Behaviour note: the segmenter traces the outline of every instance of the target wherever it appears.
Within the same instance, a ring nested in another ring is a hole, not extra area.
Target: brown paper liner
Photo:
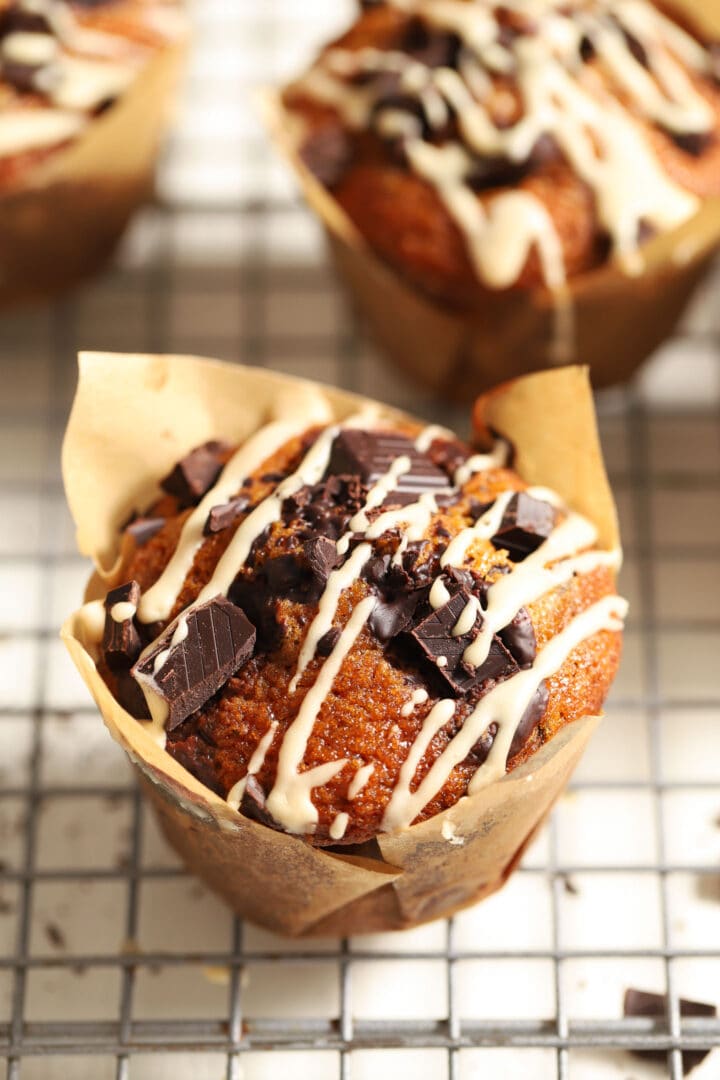
[[[92,121],[67,148],[54,152],[46,161],[29,172],[22,187],[0,194],[0,309],[46,298],[68,289],[101,268],[112,253],[134,210],[153,196],[155,166],[187,44],[181,39],[163,46],[148,62],[114,106]]]
[[[303,163],[298,154],[303,128],[297,116],[285,109],[279,93],[263,92],[257,101],[275,145],[292,166],[308,204],[324,225],[332,258],[349,295],[377,345],[407,375],[444,398],[462,402],[499,381],[556,364],[562,316],[557,312],[552,294],[543,288],[508,291],[485,290],[472,310],[454,311],[416,290],[377,257],[340,206]],[[588,365],[594,386],[601,387],[626,380],[671,333],[720,244],[720,199],[707,199],[697,214],[681,227],[658,237],[644,247],[646,270],[633,278],[612,263],[569,280],[566,301],[573,328],[569,341],[568,362]],[[689,0],[678,6],[694,14],[711,35],[720,36],[720,5],[702,0]]]
[[[242,916],[291,935],[346,934],[408,927],[458,910],[501,886],[564,786],[598,721],[590,716],[567,726],[518,769],[426,822],[378,837],[369,857],[313,848],[300,838],[276,832],[237,813],[156,745],[146,729],[119,706],[99,674],[77,612],[62,627],[62,638],[94,698],[113,737],[123,746],[136,768],[165,835],[189,867]],[[312,423],[321,407],[327,420],[346,417],[368,399],[280,374],[189,357],[114,356],[110,354],[86,354],[81,357],[79,385],[63,448],[63,471],[68,500],[76,523],[80,550],[94,559],[98,570],[89,584],[87,597],[101,596],[117,578],[118,527],[134,507],[142,507],[155,494],[157,481],[184,452],[212,436],[238,442],[271,418],[306,415]],[[529,379],[520,379],[499,388],[477,415],[514,445],[520,473],[532,477],[535,459],[549,461],[543,482],[556,488],[571,506],[584,507],[609,544],[616,539],[615,511],[608,489],[594,425],[587,372],[565,368]],[[553,396],[571,413],[558,412],[549,445],[545,410]],[[441,833],[448,820],[463,844],[451,844]],[[552,458],[573,456],[578,468],[569,470]],[[591,420],[579,431],[572,419],[575,412]],[[392,420],[401,414],[379,405],[380,415]],[[588,503],[585,484],[598,495]]]

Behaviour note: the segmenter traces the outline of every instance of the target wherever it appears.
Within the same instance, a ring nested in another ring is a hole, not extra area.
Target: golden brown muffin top
[[[595,528],[545,489],[529,489],[505,463],[507,448],[499,444],[491,455],[476,455],[441,428],[371,426],[360,417],[318,430],[277,422],[263,428],[238,449],[211,442],[190,453],[161,483],[166,493],[146,516],[127,525],[121,584],[106,597],[102,671],[118,698],[187,767],[244,812],[317,843],[359,842],[430,815],[504,774],[565,723],[599,709],[617,665],[624,603],[613,592],[619,553],[597,550]]]
[[[0,0],[0,184],[7,185],[58,148],[76,139],[91,120],[108,109],[124,93],[153,53],[183,33],[184,21],[177,3],[171,0]]]
[[[398,0],[365,10],[347,34],[325,49],[311,69],[285,92],[285,104],[307,122],[302,154],[308,166],[335,196],[380,255],[428,291],[457,304],[472,302],[473,284],[496,290],[541,283],[560,291],[569,277],[613,257],[631,274],[642,269],[641,245],[651,234],[675,228],[697,211],[701,197],[720,193],[720,94],[717,52],[646,0],[507,0]]]

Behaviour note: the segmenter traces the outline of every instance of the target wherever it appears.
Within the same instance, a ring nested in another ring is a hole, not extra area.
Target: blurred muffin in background
[[[596,384],[624,378],[670,329],[720,232],[716,213],[687,247],[685,230],[720,194],[720,91],[717,53],[693,31],[645,0],[554,0],[539,4],[485,0],[398,0],[365,6],[352,29],[323,51],[311,70],[284,90],[282,123],[290,134],[311,194],[335,237],[336,254],[356,297],[382,343],[407,369],[431,386],[459,398],[497,378],[553,362],[589,359]]]
[[[71,3],[60,0],[12,0],[0,4],[0,305],[51,295],[96,269],[111,252],[134,209],[152,193],[155,162],[187,36],[186,19],[179,4],[163,0],[95,0]]]

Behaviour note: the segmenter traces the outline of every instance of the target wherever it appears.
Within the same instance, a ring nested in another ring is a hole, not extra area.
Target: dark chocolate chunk
[[[473,627],[468,633],[454,637],[452,631],[470,599],[471,593],[462,587],[445,605],[428,615],[410,631],[410,636],[420,650],[434,665],[439,674],[456,694],[464,694],[486,682],[507,677],[517,672],[518,668],[513,658],[497,635],[493,637],[486,659],[478,668],[471,670],[463,660],[463,653],[482,626],[482,615],[478,613]],[[437,660],[445,660],[439,667]]]
[[[126,526],[125,530],[134,540],[137,546],[142,546],[150,541],[155,534],[165,525],[166,519],[161,517],[137,517]]]
[[[471,753],[477,764],[478,769],[484,763],[488,756],[492,747],[498,728],[497,722],[491,723],[483,734],[472,747]]]
[[[150,720],[151,716],[143,691],[128,668],[114,671],[115,696],[119,703],[130,715],[139,720]]]
[[[433,463],[429,456],[417,450],[411,440],[400,434],[389,432],[368,432],[357,429],[344,429],[333,442],[328,474],[340,476],[346,474],[358,476],[364,484],[370,487],[386,474],[396,459],[406,455],[411,461],[411,469],[397,479],[396,486],[383,503],[383,507],[402,506],[415,501],[425,492],[449,494],[451,489],[447,475]]]
[[[226,444],[212,440],[194,449],[187,454],[160,483],[164,491],[177,497],[183,506],[189,506],[197,503],[215,483],[223,467],[223,463],[220,455],[227,449]]]
[[[493,504],[492,502],[483,502],[475,497],[471,497],[468,506],[468,514],[473,524],[475,524]]]
[[[413,17],[408,22],[401,45],[404,51],[424,65],[431,68],[444,67],[457,68],[458,58],[461,46],[461,39],[457,34],[440,30],[417,17]]]
[[[595,58],[596,50],[593,41],[587,34],[583,34],[579,43],[579,51],[581,59],[586,63],[590,62]]]
[[[521,608],[510,623],[506,627],[499,631],[499,636],[520,667],[530,667],[536,655],[536,639],[534,630],[527,608]]]
[[[713,143],[714,137],[712,131],[690,132],[679,132],[666,129],[666,133],[673,143],[690,156],[697,157],[701,156],[706,149]]]
[[[536,499],[524,492],[519,492],[511,498],[505,511],[498,532],[490,539],[495,547],[506,550],[513,561],[521,561],[538,548],[553,530],[556,518],[556,511],[549,503]]]
[[[336,540],[346,531],[349,520],[363,506],[367,489],[358,476],[331,476],[316,485],[303,487],[283,501],[282,509],[283,521],[287,524],[298,521],[309,526],[311,536],[321,536]]]
[[[292,599],[301,599],[305,591],[303,587],[308,581],[308,573],[297,555],[291,554],[278,556],[266,560],[262,568],[271,594]]]
[[[141,639],[135,624],[134,617],[140,598],[141,592],[139,584],[133,580],[109,591],[104,601],[105,611],[105,620],[102,649],[108,666],[113,670],[130,668],[141,652]],[[118,619],[113,616],[113,608],[118,604],[131,604],[134,610],[129,616]]]
[[[323,657],[329,656],[337,643],[341,635],[341,630],[336,627],[331,627],[319,640],[316,647],[317,654]]]
[[[11,33],[21,32],[26,33],[53,34],[51,23],[42,11],[34,11],[16,2],[10,4],[0,12],[0,38],[4,37]]]
[[[391,600],[378,600],[368,619],[368,627],[381,643],[386,643],[400,633],[410,624],[419,602],[419,598],[416,593],[412,592],[405,595],[401,595]]]
[[[231,601],[243,610],[256,629],[256,646],[258,652],[270,652],[280,647],[284,636],[284,630],[277,618],[275,601],[264,573],[260,571],[254,575],[240,574],[234,581],[228,594]]]
[[[309,134],[303,143],[300,154],[302,161],[322,185],[331,189],[339,183],[352,162],[352,143],[348,133],[341,126],[333,124],[324,126]]]
[[[133,674],[143,676],[169,705],[169,714],[165,729],[170,731],[205,704],[252,656],[257,632],[241,609],[223,597],[218,597],[181,616],[186,622],[187,632],[183,640],[171,647],[171,642],[177,623],[171,624],[154,645],[152,649],[133,669]],[[169,654],[156,673],[153,668],[158,654],[169,649]]]
[[[240,805],[240,811],[244,816],[277,830],[280,829],[279,825],[266,810],[266,793],[254,775],[248,775]]]
[[[205,536],[213,535],[229,527],[249,506],[249,499],[245,496],[239,496],[225,503],[211,508],[203,530]]]
[[[668,1000],[667,995],[643,991],[633,988],[627,988],[624,998],[623,1013],[625,1017],[642,1017],[655,1018],[665,1020],[668,1014]],[[679,1002],[680,1016],[685,1017],[714,1018],[718,1015],[716,1005],[681,998]],[[709,1044],[708,1049],[686,1050],[682,1052],[682,1064],[683,1074],[686,1075],[706,1058],[712,1048]],[[632,1052],[637,1056],[664,1064],[667,1060],[667,1052],[663,1050],[647,1050],[633,1049]]]
[[[331,571],[336,568],[340,560],[335,542],[323,536],[311,537],[304,543],[303,548],[314,582],[320,589],[324,588]]]
[[[649,61],[647,52],[640,40],[623,26],[621,27],[623,36],[628,50],[635,60],[642,66],[647,69],[649,66]]]
[[[508,761],[525,746],[545,711],[550,693],[544,679],[539,685],[518,723],[515,732],[508,754]]]
[[[466,183],[475,191],[479,191],[500,186],[514,186],[531,172],[543,165],[559,157],[559,147],[550,134],[542,134],[537,140],[529,154],[524,160],[516,161],[500,156],[492,156],[475,157]]]

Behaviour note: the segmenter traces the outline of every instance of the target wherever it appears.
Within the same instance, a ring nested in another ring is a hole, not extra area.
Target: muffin
[[[168,0],[103,0],[92,2],[12,0],[0,4],[0,302],[6,304],[49,295],[70,285],[99,266],[112,250],[134,208],[152,194],[154,166],[185,41],[186,23],[179,4]]]
[[[104,480],[115,508],[105,524],[107,569],[67,632],[86,655],[81,666],[106,716],[123,711],[123,739],[133,727],[154,747],[153,759],[224,808],[222,821],[242,834],[252,825],[255,846],[282,845],[283,859],[311,858],[327,877],[327,860],[368,863],[393,897],[370,895],[359,913],[339,901],[332,916],[310,898],[283,920],[264,890],[264,910],[227,851],[207,855],[208,839],[195,838],[205,865],[188,848],[185,823],[158,797],[164,829],[190,862],[244,914],[292,930],[405,925],[442,914],[497,886],[557,794],[567,773],[573,738],[599,712],[618,666],[625,604],[615,593],[615,575],[620,559],[612,508],[591,428],[586,431],[589,488],[578,501],[537,482],[545,451],[531,452],[528,394],[543,408],[549,395],[565,410],[569,397],[579,399],[583,422],[593,415],[580,370],[541,375],[536,390],[520,382],[477,403],[476,429],[501,435],[481,454],[445,430],[345,399],[339,409],[318,390],[304,409],[299,396],[287,411],[256,423],[238,439],[227,421],[168,466],[167,447],[156,471],[145,446],[148,476],[128,475],[114,493],[115,476],[102,476],[102,464],[86,457],[91,442],[78,425],[97,394],[81,387],[66,442],[65,471],[71,506],[82,524],[84,502]],[[189,395],[179,413],[146,363],[128,370],[171,432],[183,432],[184,414],[194,408]],[[495,879],[486,880],[486,866],[447,854],[466,845],[485,848],[496,862]],[[116,367],[87,360],[107,406]],[[160,488],[157,497],[137,502],[119,529],[112,519],[150,483]],[[269,376],[235,370],[236,402],[245,382]],[[402,868],[404,894],[381,877]],[[512,835],[496,841],[486,834],[502,822]],[[522,412],[520,443],[514,425]],[[562,463],[549,478],[568,472]],[[474,817],[482,804],[483,828]]]
[[[279,140],[293,150],[310,198],[325,220],[343,272],[377,336],[399,362],[433,388],[458,398],[500,376],[583,358],[598,385],[626,376],[671,329],[719,234],[713,202],[720,194],[720,91],[717,53],[692,29],[645,0],[630,4],[608,0],[574,0],[533,7],[480,0],[410,0],[366,7],[346,34],[325,49],[308,72],[286,88],[269,114]]]

